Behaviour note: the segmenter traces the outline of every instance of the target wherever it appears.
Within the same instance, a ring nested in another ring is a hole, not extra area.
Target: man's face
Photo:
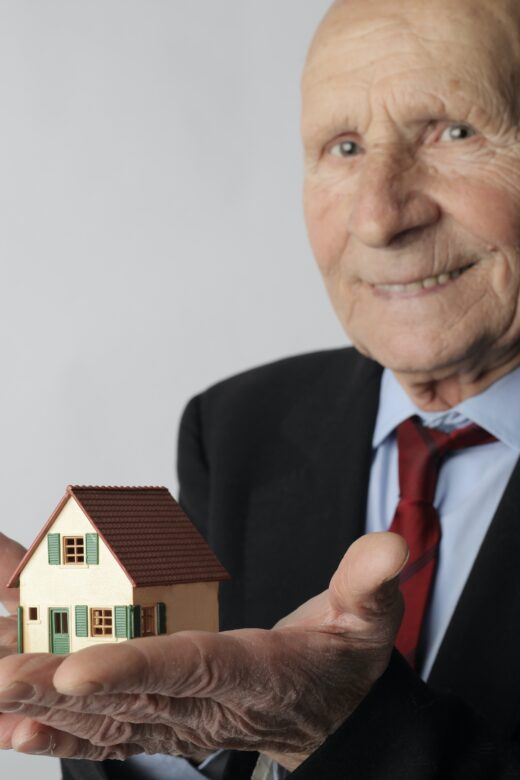
[[[337,4],[322,27],[310,53],[303,80],[303,132],[306,165],[305,212],[311,243],[335,310],[354,344],[363,352],[398,372],[416,371],[425,376],[457,371],[480,372],[502,361],[520,341],[520,81],[519,15],[508,0],[445,0],[427,3],[422,0],[350,0]]]

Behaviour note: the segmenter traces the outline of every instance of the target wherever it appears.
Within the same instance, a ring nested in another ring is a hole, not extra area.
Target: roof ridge
[[[72,492],[76,490],[91,490],[128,491],[156,491],[160,490],[169,492],[168,488],[164,486],[152,486],[148,485],[140,486],[102,485],[75,485],[69,484],[67,487],[67,492]]]

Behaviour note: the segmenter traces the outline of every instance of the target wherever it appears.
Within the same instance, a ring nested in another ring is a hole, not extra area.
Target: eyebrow
[[[513,119],[515,108],[500,94],[496,94],[496,105],[491,108],[484,108],[482,101],[473,89],[469,92],[462,91],[449,95],[449,85],[440,85],[439,93],[446,97],[441,98],[425,91],[421,92],[412,85],[405,86],[401,96],[409,92],[411,96],[399,114],[406,116],[405,122],[409,125],[445,120],[475,123],[480,126],[490,124],[495,120],[497,124],[503,121],[504,113]],[[364,123],[365,119],[360,122],[353,120],[357,112],[359,119],[359,109],[353,111],[348,104],[352,101],[346,95],[345,104],[337,108],[329,108],[333,98],[334,90],[325,88],[321,92],[317,87],[314,91],[318,98],[315,109],[312,104],[316,98],[310,95],[311,110],[302,119],[302,126],[305,136],[312,138],[326,133],[331,139],[344,133],[360,132],[359,125]],[[319,103],[329,104],[325,111],[323,119],[320,118]],[[366,115],[366,105],[361,109]]]

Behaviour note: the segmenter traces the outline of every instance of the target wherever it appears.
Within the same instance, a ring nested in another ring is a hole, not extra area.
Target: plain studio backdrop
[[[299,134],[299,77],[309,39],[329,0],[9,0],[0,0],[0,108],[1,418],[1,530],[29,545],[69,484],[163,484],[176,491],[175,458],[176,432],[182,409],[192,395],[225,376],[286,355],[341,345],[346,341],[328,303],[306,239],[301,206],[302,161]],[[58,779],[57,761],[4,752],[0,754],[1,777]]]

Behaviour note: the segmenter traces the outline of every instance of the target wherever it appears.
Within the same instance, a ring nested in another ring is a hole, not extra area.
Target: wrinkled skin
[[[520,5],[514,0],[362,0],[338,1],[316,36],[304,74],[302,127],[305,151],[305,213],[310,239],[328,292],[339,319],[357,348],[392,370],[408,394],[422,409],[445,409],[481,391],[520,363],[520,131],[519,127]],[[387,291],[377,285],[411,284],[470,264],[474,266],[449,283],[415,291]]]
[[[126,757],[141,752],[198,756],[222,747],[261,751],[293,770],[325,740],[358,705],[387,666],[402,611],[397,575],[407,560],[407,547],[399,535],[387,533],[364,536],[348,550],[327,591],[304,605],[271,630],[239,630],[214,634],[194,631],[89,648],[66,657],[43,654],[12,655],[14,638],[12,618],[0,619],[0,634],[6,644],[0,666],[0,725],[0,745],[27,752],[95,760]],[[5,565],[11,571],[21,550],[5,537],[0,539]],[[6,581],[9,571],[0,571],[0,580]]]

